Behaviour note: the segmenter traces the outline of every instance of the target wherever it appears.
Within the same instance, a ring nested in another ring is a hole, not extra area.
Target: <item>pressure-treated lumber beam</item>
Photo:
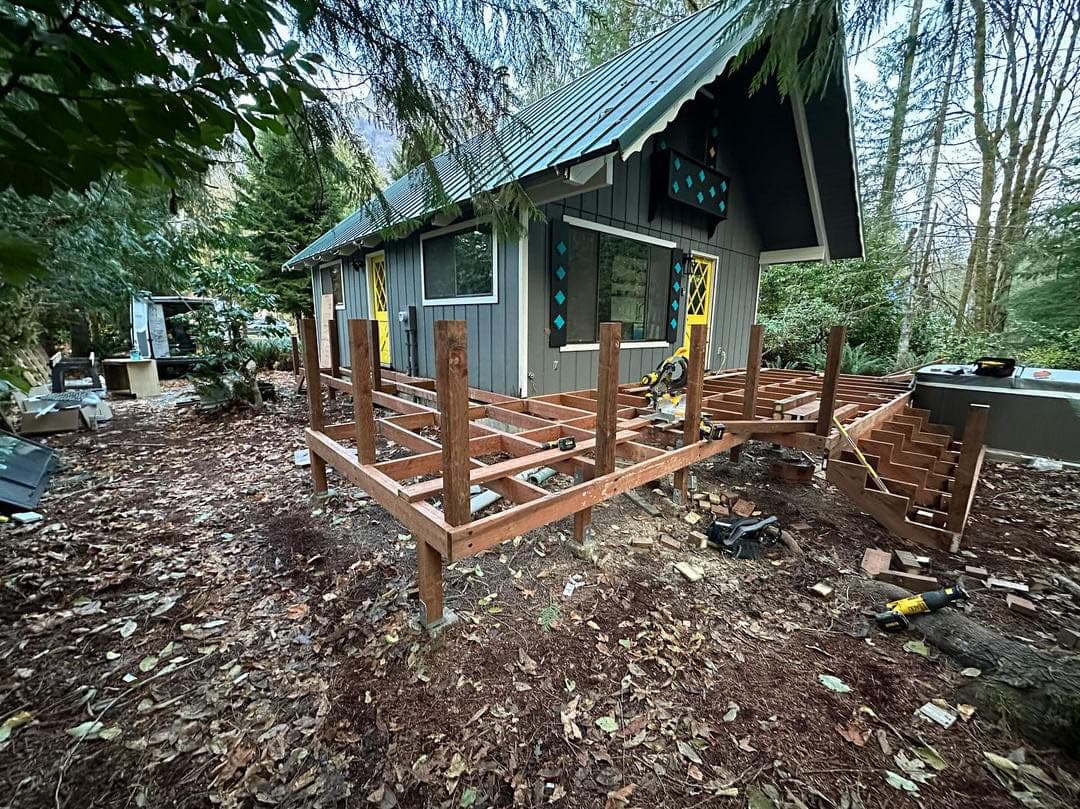
[[[445,519],[450,525],[461,525],[469,520],[469,440],[467,360],[467,334],[465,321],[436,321],[435,327],[436,371],[436,386],[438,394],[440,437],[443,460],[442,494]]]
[[[316,320],[304,317],[301,322],[304,359],[304,368],[306,377],[309,411],[309,427],[316,431],[322,430],[325,423],[321,398],[320,369],[318,357],[318,334]],[[316,494],[324,494],[328,488],[325,461],[314,453],[309,452],[311,473]]]
[[[601,323],[599,331],[600,347],[598,369],[596,419],[596,433],[593,474],[601,476],[614,471],[616,452],[616,436],[618,417],[618,393],[619,353],[621,341],[621,323]],[[574,540],[579,543],[585,542],[587,528],[591,521],[591,507],[574,512]]]
[[[761,359],[763,346],[764,328],[763,324],[753,324],[749,334],[747,358],[744,382],[742,416],[743,420],[751,420],[755,418],[756,412],[756,400],[761,370]],[[730,457],[733,462],[737,462],[741,456],[742,444],[732,447]]]
[[[837,390],[840,374],[843,348],[846,336],[846,327],[842,325],[836,325],[831,328],[829,336],[824,379],[822,385],[816,432],[818,436],[827,437],[832,429],[833,416],[836,404]]]
[[[693,324],[691,328],[687,383],[685,398],[683,433],[683,445],[688,446],[700,440],[700,424],[702,408],[702,398],[707,328],[706,324]],[[688,491],[689,467],[676,471],[674,478],[675,487],[680,493],[683,504],[687,501]]]
[[[989,406],[981,404],[970,404],[964,430],[960,458],[956,465],[956,471],[948,514],[947,529],[961,535],[965,526],[985,453],[984,441],[988,422]]]
[[[358,459],[361,464],[372,464],[376,461],[374,411],[372,399],[372,382],[370,374],[372,347],[370,343],[371,331],[367,321],[350,318],[347,322],[350,351],[350,363],[354,371],[351,376],[354,417],[356,428]]]

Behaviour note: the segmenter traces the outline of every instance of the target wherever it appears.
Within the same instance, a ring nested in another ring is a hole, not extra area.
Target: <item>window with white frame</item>
[[[497,301],[495,253],[495,242],[490,223],[475,223],[465,227],[422,237],[421,252],[424,303],[493,303]]]
[[[598,339],[598,327],[601,322],[621,322],[623,341],[652,341],[665,339],[667,326],[671,248],[621,235],[572,225],[569,229],[569,265],[574,268],[574,285],[567,301],[567,343],[594,344]]]

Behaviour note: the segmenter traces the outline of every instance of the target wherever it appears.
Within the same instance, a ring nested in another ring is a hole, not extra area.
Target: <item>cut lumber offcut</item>
[[[877,580],[900,586],[920,593],[933,591],[939,589],[940,585],[937,579],[932,577],[891,570],[884,570],[877,575]]]
[[[1009,580],[1002,579],[994,577],[989,577],[985,583],[987,588],[992,589],[997,589],[1006,590],[1019,593],[1025,593],[1029,592],[1029,587],[1025,584]]]
[[[1010,610],[1032,617],[1038,617],[1038,610],[1036,606],[1032,601],[1017,595],[1011,593],[1006,596],[1006,605]]]
[[[862,570],[871,578],[875,578],[882,572],[890,569],[891,553],[874,548],[869,548],[865,550],[861,563]]]
[[[1080,753],[1080,657],[1039,649],[1006,636],[954,609],[945,609],[911,617],[912,627],[960,668],[977,668],[983,672],[981,676],[965,682],[957,691],[955,700],[976,706],[979,715],[992,721],[1003,719],[1010,728],[1036,745],[1059,748],[1075,759]],[[910,595],[903,589],[882,582],[852,579],[852,586],[866,597],[868,606],[878,610],[883,604]]]
[[[1063,575],[1054,575],[1054,582],[1056,586],[1070,594],[1074,600],[1080,601],[1080,585],[1071,579]]]

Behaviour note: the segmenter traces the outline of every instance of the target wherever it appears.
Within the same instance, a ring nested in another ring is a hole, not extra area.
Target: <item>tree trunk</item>
[[[905,122],[910,98],[911,83],[918,43],[918,38],[922,6],[922,0],[914,0],[909,21],[908,33],[905,43],[904,57],[892,117],[883,170],[882,186],[877,212],[878,218],[885,218],[891,214],[896,192],[896,182],[902,146]]]
[[[915,310],[927,304],[927,275],[929,267],[929,254],[933,240],[933,225],[928,226],[931,207],[936,189],[937,172],[951,97],[960,13],[958,12],[947,42],[949,54],[941,95],[936,112],[931,137],[931,152],[918,227],[919,231],[918,247],[912,256],[911,276],[906,303],[902,318],[897,353],[898,363],[909,353]],[[935,205],[934,218],[936,223],[937,209]]]
[[[979,717],[993,721],[1000,720],[1034,744],[1060,748],[1072,757],[1080,756],[1080,659],[1037,649],[1001,634],[953,608],[913,617],[910,634],[921,634],[957,666],[979,668],[982,674],[957,690],[957,700],[977,706]],[[880,582],[858,579],[858,589],[881,604],[911,595],[905,589]]]

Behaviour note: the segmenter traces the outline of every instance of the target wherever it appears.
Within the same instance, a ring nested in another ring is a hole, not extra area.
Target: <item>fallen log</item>
[[[978,668],[983,673],[957,690],[957,701],[975,705],[981,717],[1001,721],[1033,743],[1060,748],[1070,756],[1080,758],[1080,658],[1037,649],[1008,637],[953,608],[913,617],[911,633],[919,633],[958,666]],[[906,589],[880,582],[858,579],[857,587],[879,607],[886,602],[911,595]]]

